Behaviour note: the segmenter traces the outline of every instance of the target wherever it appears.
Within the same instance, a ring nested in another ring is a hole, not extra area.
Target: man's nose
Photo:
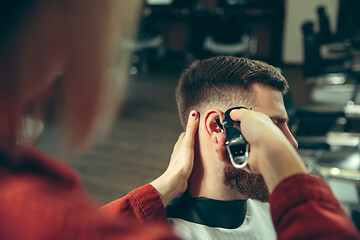
[[[294,148],[297,149],[298,147],[298,143],[292,134],[288,127],[286,127],[286,129],[284,133],[286,137]]]

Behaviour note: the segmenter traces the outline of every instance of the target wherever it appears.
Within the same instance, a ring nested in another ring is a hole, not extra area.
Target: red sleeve
[[[105,211],[114,215],[121,217],[134,217],[140,221],[146,223],[163,221],[167,221],[166,213],[162,202],[159,195],[154,187],[149,184],[143,186],[134,190],[129,193],[124,197],[116,200],[102,207],[101,210]]]
[[[92,203],[88,201],[78,177],[71,168],[43,154],[32,150],[27,151],[21,164],[5,166],[0,163],[0,239],[44,240],[49,239],[103,240],[108,239],[134,240],[141,239],[177,239],[167,223],[162,223],[143,224],[132,217],[135,216],[143,222],[154,222],[157,218],[166,220],[165,211],[159,196],[154,188],[150,185],[146,185],[132,192],[124,198],[109,204],[102,209],[110,211],[112,215],[102,212]]]
[[[350,239],[360,239],[360,235],[351,221],[342,210],[341,206],[332,193],[331,189],[324,180],[309,174],[299,174],[290,177],[284,180],[276,187],[269,200],[270,204],[271,213],[274,224],[279,240],[284,239]]]

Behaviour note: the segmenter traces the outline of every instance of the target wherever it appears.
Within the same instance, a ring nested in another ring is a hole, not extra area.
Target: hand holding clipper
[[[225,145],[231,162],[235,168],[241,169],[246,167],[248,163],[249,147],[248,143],[243,136],[239,128],[235,126],[235,123],[240,123],[232,120],[230,116],[230,112],[235,109],[241,109],[243,108],[248,109],[245,107],[236,107],[228,109],[225,113],[225,117],[222,123],[220,123],[220,119],[216,117],[216,121],[219,127],[225,132],[226,138]]]

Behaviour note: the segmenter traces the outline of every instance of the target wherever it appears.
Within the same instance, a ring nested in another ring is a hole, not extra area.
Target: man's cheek
[[[220,159],[224,161],[225,162],[229,162],[227,163],[231,164],[228,153],[226,150],[225,146],[219,144],[216,149],[216,151],[220,157]]]

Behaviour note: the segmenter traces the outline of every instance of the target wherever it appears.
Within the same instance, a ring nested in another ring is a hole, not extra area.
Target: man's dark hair
[[[194,109],[199,111],[213,103],[217,104],[220,102],[229,104],[234,101],[235,96],[240,97],[235,93],[241,91],[241,100],[245,103],[252,101],[252,94],[250,88],[253,83],[258,83],[275,88],[285,94],[289,87],[285,78],[272,66],[266,63],[260,61],[228,56],[220,56],[194,62],[181,74],[176,91],[176,99],[179,112],[180,120],[185,129],[189,112]]]

